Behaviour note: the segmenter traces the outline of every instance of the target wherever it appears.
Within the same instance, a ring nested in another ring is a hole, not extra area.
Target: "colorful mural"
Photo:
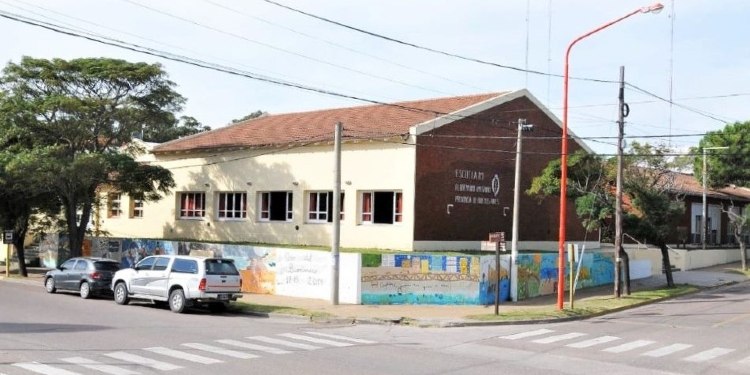
[[[363,304],[487,304],[494,303],[497,280],[494,257],[399,254],[384,254],[378,256],[369,254],[363,258],[361,299]],[[509,294],[509,288],[507,267],[508,259],[504,260],[505,269],[501,265],[501,300],[505,300]]]
[[[495,256],[415,254],[364,254],[348,267],[340,269],[342,273],[350,272],[342,286],[356,286],[358,279],[361,289],[352,288],[354,296],[350,299],[366,304],[464,304],[493,305],[499,288],[501,302],[510,300],[510,255],[501,255],[500,272],[496,271]],[[96,238],[91,240],[91,255],[119,260],[123,267],[128,267],[146,256],[156,254],[183,254],[196,253],[233,259],[241,274],[244,293],[273,294],[326,299],[330,292],[330,252],[276,248],[259,246],[137,239]],[[518,296],[519,300],[555,293],[557,284],[557,253],[552,253],[520,254],[517,260],[518,272]],[[588,253],[583,256],[577,289],[613,283],[614,268],[611,256],[599,253]],[[64,249],[58,237],[50,237],[40,248],[41,252],[57,255],[58,249]],[[43,260],[48,268],[50,263]]]

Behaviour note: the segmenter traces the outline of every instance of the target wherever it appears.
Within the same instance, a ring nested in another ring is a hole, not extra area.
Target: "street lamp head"
[[[658,14],[664,7],[661,3],[657,3],[650,6],[644,7],[640,9],[641,14],[642,13],[651,13]]]

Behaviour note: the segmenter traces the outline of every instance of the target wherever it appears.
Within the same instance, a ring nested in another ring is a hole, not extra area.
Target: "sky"
[[[85,57],[105,57],[162,64],[178,92],[187,99],[182,113],[216,129],[258,109],[273,114],[369,104],[353,97],[381,103],[503,91],[526,88],[560,119],[562,115],[563,86],[561,77],[566,48],[575,38],[654,2],[650,0],[460,0],[274,0],[279,4],[397,40],[495,64],[534,71],[530,73],[468,61],[388,41],[318,20],[263,0],[230,1],[226,0],[0,0],[0,14],[147,48],[153,51],[236,71],[249,75],[316,89],[311,91],[221,72],[87,40],[0,17],[0,63],[19,62],[22,56],[71,59]],[[569,129],[595,151],[606,155],[615,153],[619,68],[625,66],[626,96],[630,109],[625,128],[627,140],[669,145],[682,152],[697,144],[704,132],[723,129],[728,123],[750,120],[750,44],[746,43],[750,33],[750,3],[746,0],[662,0],[665,7],[659,14],[636,14],[582,40],[572,48],[569,63],[571,77],[569,92]]]

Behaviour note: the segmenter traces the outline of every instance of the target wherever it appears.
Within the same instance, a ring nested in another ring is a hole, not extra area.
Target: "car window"
[[[192,273],[194,274],[198,272],[198,268],[197,261],[193,260],[187,259],[176,258],[173,263],[172,268],[172,272],[183,273]]]
[[[74,267],[74,270],[79,271],[84,271],[87,269],[88,263],[84,260],[78,260]]]
[[[153,267],[153,270],[158,271],[166,270],[170,259],[165,257],[157,257],[155,263]]]
[[[233,261],[226,259],[208,259],[205,261],[206,267],[206,275],[238,275],[239,273],[234,265]]]
[[[119,264],[115,262],[103,261],[96,261],[98,262],[94,262],[95,269],[101,271],[110,271],[114,272],[120,269],[120,265]]]
[[[136,268],[140,270],[149,270],[152,268],[154,261],[155,263],[155,258],[153,257],[147,257],[142,260],[136,264]]]
[[[70,259],[61,264],[60,268],[64,270],[68,269],[72,269],[77,259]]]

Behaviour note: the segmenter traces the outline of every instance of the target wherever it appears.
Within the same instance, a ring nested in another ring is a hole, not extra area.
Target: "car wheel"
[[[91,296],[91,290],[90,285],[89,283],[85,281],[81,283],[79,290],[81,298],[86,299],[90,298]]]
[[[56,288],[54,278],[50,276],[45,281],[45,290],[49,293],[54,293],[56,292]]]
[[[181,289],[175,289],[170,293],[169,300],[169,304],[170,310],[176,313],[183,313],[186,307],[186,302],[183,290]]]
[[[124,305],[128,304],[129,300],[128,295],[127,288],[124,282],[120,282],[115,286],[114,293],[114,299],[117,304]]]
[[[209,311],[213,313],[218,313],[226,311],[228,305],[222,302],[218,302],[216,303],[210,303],[208,306]]]

